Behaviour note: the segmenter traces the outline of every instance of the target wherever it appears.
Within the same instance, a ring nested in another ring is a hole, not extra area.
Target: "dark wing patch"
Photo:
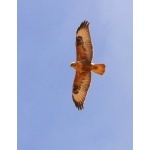
[[[90,62],[91,62],[93,55],[93,48],[90,35],[89,26],[89,22],[87,21],[83,21],[85,22],[82,22],[80,26],[78,28],[76,32],[76,46],[77,56],[77,60],[80,60],[85,59]]]
[[[83,108],[84,103],[87,93],[88,90],[90,85],[91,79],[91,72],[89,71],[90,72],[85,72],[81,73],[77,72],[76,73],[73,85],[72,97],[76,107],[79,109],[83,109],[84,107]]]

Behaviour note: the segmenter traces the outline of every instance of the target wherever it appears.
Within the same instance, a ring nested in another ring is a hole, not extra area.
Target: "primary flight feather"
[[[87,21],[83,21],[78,28],[76,32],[76,62],[71,63],[71,67],[73,67],[76,71],[74,82],[73,84],[72,97],[76,107],[81,110],[81,109],[85,108],[83,106],[91,81],[91,71],[92,71],[102,76],[105,71],[105,65],[103,64],[95,64],[91,63],[93,56],[93,48],[92,44],[91,39],[89,28],[89,22]]]

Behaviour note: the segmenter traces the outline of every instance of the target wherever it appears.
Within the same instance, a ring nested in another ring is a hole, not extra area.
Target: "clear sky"
[[[61,1],[55,0],[18,0],[18,150],[96,150],[132,150],[132,104],[133,100],[132,79],[133,62],[132,47],[132,30],[132,0],[71,0],[73,1],[65,0]],[[70,63],[76,60],[75,39],[75,34],[77,28],[84,19],[90,21],[90,29],[92,40],[94,47],[94,53],[93,62],[102,63],[106,64],[106,71],[103,77],[96,74],[92,73],[92,82],[84,106],[84,110],[80,111],[75,107],[72,98],[72,88],[75,72],[70,66]]]

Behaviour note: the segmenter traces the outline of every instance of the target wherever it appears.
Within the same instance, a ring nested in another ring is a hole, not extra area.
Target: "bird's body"
[[[77,58],[75,63],[74,61],[71,65],[76,71],[76,73],[73,85],[73,92],[72,97],[76,107],[79,109],[83,109],[83,105],[91,82],[91,71],[92,71],[98,74],[103,75],[103,74],[105,71],[105,65],[103,64],[95,64],[91,63],[93,55],[93,46],[92,46],[90,34],[89,29],[89,22],[87,21],[83,21],[77,30],[76,35],[76,46]]]
[[[71,64],[72,67],[76,70],[80,72],[83,72],[90,71],[92,66],[91,63],[85,62],[87,61],[81,60],[83,61],[78,61],[74,63]]]

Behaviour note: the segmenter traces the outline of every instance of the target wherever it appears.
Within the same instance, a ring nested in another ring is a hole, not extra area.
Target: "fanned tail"
[[[92,64],[92,71],[100,75],[103,75],[105,71],[105,64]]]

